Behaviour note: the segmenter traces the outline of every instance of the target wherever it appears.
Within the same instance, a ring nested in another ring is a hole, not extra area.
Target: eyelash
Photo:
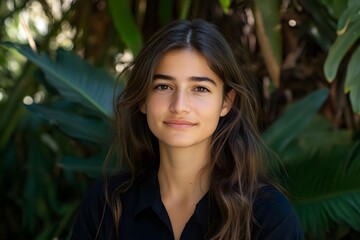
[[[155,90],[164,91],[172,89],[170,86],[163,84],[159,84],[154,87]],[[195,87],[194,90],[195,92],[204,93],[210,92],[211,91],[207,88],[202,86],[197,86],[199,87]]]
[[[194,89],[198,92],[205,93],[206,92],[210,92],[208,88],[200,86],[198,87],[197,87]]]
[[[164,90],[168,90],[172,88],[171,87],[167,85],[163,84],[158,84],[160,85],[157,85],[153,88],[156,90],[160,90],[160,91]]]

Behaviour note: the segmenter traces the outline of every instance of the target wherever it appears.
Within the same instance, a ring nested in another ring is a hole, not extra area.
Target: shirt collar
[[[210,209],[209,202],[209,194],[208,191],[198,203],[197,203],[194,214],[195,220],[203,225],[207,224],[207,222],[209,218],[209,213]]]
[[[145,210],[151,208],[159,215],[164,215],[163,211],[166,211],[161,199],[159,184],[157,174],[157,170],[153,170],[150,174],[145,177],[139,182],[139,186],[138,197],[137,202],[135,206],[134,217],[135,217],[140,213]],[[209,199],[209,193],[206,193],[202,199],[197,203],[194,214],[189,221],[190,222],[192,221],[200,223],[202,227],[206,228],[208,226],[209,214],[210,210]]]
[[[161,202],[161,199],[159,189],[159,184],[157,178],[157,171],[155,170],[143,177],[139,184],[138,191],[138,195],[137,202],[135,206],[134,217],[141,212],[146,209],[151,207],[157,203],[157,202]]]

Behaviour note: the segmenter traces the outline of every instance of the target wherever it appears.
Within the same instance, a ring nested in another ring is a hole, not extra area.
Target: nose
[[[183,90],[177,90],[172,97],[172,101],[170,107],[170,111],[177,114],[185,112],[189,112],[191,107],[190,101],[188,94]]]

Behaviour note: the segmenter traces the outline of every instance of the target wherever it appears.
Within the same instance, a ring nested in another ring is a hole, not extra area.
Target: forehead
[[[155,74],[161,74],[174,75],[174,77],[205,76],[215,80],[216,81],[222,82],[218,75],[211,69],[208,61],[202,54],[197,51],[193,49],[174,49],[176,50],[171,50],[167,52],[161,57],[159,62],[155,69]]]

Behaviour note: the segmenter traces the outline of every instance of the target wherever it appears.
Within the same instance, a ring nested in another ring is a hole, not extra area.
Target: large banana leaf
[[[83,172],[88,174],[89,176],[96,177],[100,176],[102,172],[103,168],[103,162],[104,156],[96,156],[89,159],[84,159],[72,156],[66,156],[59,162],[59,166],[63,168],[64,170],[69,171]]]
[[[94,68],[74,54],[64,50],[58,49],[55,62],[50,59],[46,54],[36,54],[29,46],[6,42],[1,44],[16,49],[36,65],[44,71],[47,81],[59,91],[67,100],[82,104],[82,105],[99,112],[99,113],[109,120],[112,116],[113,110],[113,93],[117,93],[119,90],[114,90],[115,82],[104,70]]]
[[[353,145],[343,144],[333,145],[330,150],[324,143],[325,149],[321,150],[302,161],[294,161],[299,164],[286,165],[289,176],[288,189],[291,194],[294,206],[297,212],[303,228],[306,234],[317,239],[326,239],[326,234],[334,234],[334,226],[344,225],[348,226],[357,231],[360,231],[360,157],[358,144]],[[337,137],[336,131],[332,137]]]
[[[26,139],[29,149],[26,158],[27,160],[22,173],[25,177],[24,181],[23,194],[20,200],[23,214],[23,225],[29,229],[34,229],[39,218],[44,222],[48,221],[53,217],[52,213],[57,210],[59,205],[57,193],[52,173],[49,170],[54,168],[55,159],[51,159],[51,152],[42,144],[36,127],[38,124],[36,120],[32,118],[33,121],[28,122],[27,127],[29,134]]]
[[[65,170],[70,171],[82,172],[87,174],[93,177],[98,177],[102,174],[112,174],[117,171],[127,168],[127,165],[120,165],[116,158],[116,160],[109,155],[107,149],[102,150],[98,154],[94,155],[89,158],[81,158],[73,156],[66,156],[60,160],[59,165],[61,167]],[[104,160],[106,159],[109,161],[108,164],[104,165]]]
[[[305,233],[312,239],[328,239],[328,236],[335,233],[339,225],[346,226],[348,230],[353,229],[358,231],[360,226],[360,142],[353,143],[351,131],[345,130],[334,130],[325,118],[317,116],[307,125],[302,130],[287,146],[279,155],[282,162],[287,172],[288,177],[284,183],[289,192]]]
[[[263,136],[266,142],[278,153],[284,150],[288,145],[297,135],[303,131],[303,130],[309,123],[314,117],[327,98],[328,94],[328,89],[324,88],[313,92],[288,108],[286,112],[274,123],[270,127],[264,134]]]
[[[110,123],[105,121],[93,118],[86,118],[78,114],[56,109],[54,106],[48,107],[44,105],[37,104],[27,105],[27,109],[41,118],[47,121],[51,124],[58,126],[61,130],[70,136],[74,138],[96,143],[103,146],[105,145],[106,147],[110,144],[111,140],[111,136]]]
[[[346,130],[338,131],[334,132],[327,120],[317,115],[314,120],[292,141],[288,145],[283,151],[280,156],[282,161],[286,166],[298,164],[301,162],[305,162],[312,159],[315,155],[319,154],[322,155],[330,153],[334,147],[343,144],[350,146],[352,143],[351,137],[352,133]]]

